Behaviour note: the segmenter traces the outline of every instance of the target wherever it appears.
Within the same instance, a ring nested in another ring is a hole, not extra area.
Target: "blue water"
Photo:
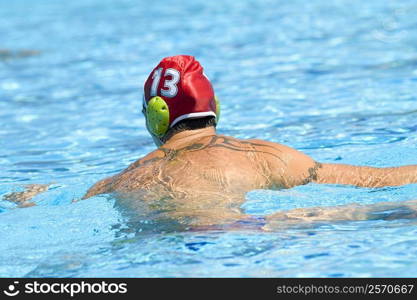
[[[0,198],[9,192],[22,190],[22,183],[53,183],[51,190],[35,197],[36,207],[16,208],[12,202],[0,201],[0,276],[30,276],[211,277],[290,277],[294,276],[343,277],[417,276],[417,219],[404,219],[339,222],[324,222],[307,227],[284,227],[270,232],[221,230],[186,232],[156,226],[145,217],[134,222],[129,221],[110,196],[105,195],[74,203],[96,181],[119,171],[154,148],[153,144],[144,127],[144,119],[140,112],[142,83],[162,57],[178,54],[193,54],[203,65],[222,103],[222,116],[218,132],[240,138],[260,138],[292,146],[323,162],[329,162],[389,166],[417,163],[417,96],[417,1],[361,1],[357,0],[313,1],[207,1],[83,0],[65,1],[42,0],[34,1],[0,1]],[[375,189],[363,189],[347,186],[310,184],[283,191],[250,191],[242,208],[249,214],[263,215],[295,208],[417,199],[417,185]],[[35,51],[28,56],[21,53],[27,50]]]

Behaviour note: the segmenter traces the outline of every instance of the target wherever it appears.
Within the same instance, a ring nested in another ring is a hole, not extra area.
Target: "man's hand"
[[[30,201],[33,197],[39,194],[48,190],[49,184],[31,184],[29,185],[25,185],[25,191],[21,192],[15,192],[7,194],[3,197],[3,201],[4,200],[16,203],[20,207],[28,207],[33,206],[36,204]]]

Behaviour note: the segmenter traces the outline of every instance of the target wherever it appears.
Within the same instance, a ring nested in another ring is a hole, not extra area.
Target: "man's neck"
[[[204,138],[216,135],[216,131],[214,127],[210,126],[205,128],[192,130],[187,130],[179,132],[170,137],[161,147],[172,148],[177,148],[186,146]]]

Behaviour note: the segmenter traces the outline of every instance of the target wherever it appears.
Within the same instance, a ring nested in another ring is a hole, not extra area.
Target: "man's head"
[[[146,125],[149,132],[152,136],[156,145],[159,146],[165,142],[167,137],[171,136],[174,131],[190,129],[202,128],[212,124],[216,125],[220,114],[220,105],[216,98],[211,84],[209,80],[203,72],[203,68],[193,56],[179,55],[176,56],[164,58],[150,74],[144,85],[143,110],[146,120]]]

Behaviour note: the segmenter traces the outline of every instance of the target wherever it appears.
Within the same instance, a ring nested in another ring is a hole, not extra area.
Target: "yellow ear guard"
[[[149,131],[154,135],[158,137],[163,137],[169,129],[169,109],[167,104],[161,97],[158,96],[151,98],[147,105],[145,112],[146,116],[146,120]]]
[[[158,138],[162,138],[167,132],[169,128],[169,118],[170,120],[169,108],[166,102],[160,96],[156,96],[151,98],[144,109],[144,113],[146,117],[147,126],[149,131]],[[215,95],[216,107],[216,125],[219,121],[220,115],[220,103],[217,97]]]
[[[214,96],[216,104],[216,124],[218,124],[220,118],[220,114],[221,110],[219,98],[218,100],[217,96]]]

